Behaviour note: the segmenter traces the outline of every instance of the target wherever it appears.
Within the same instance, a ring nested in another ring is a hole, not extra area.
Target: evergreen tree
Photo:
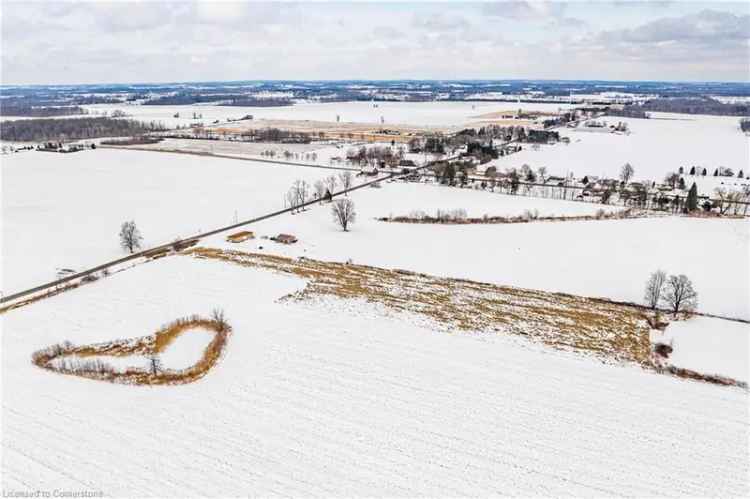
[[[742,170],[740,170],[738,174],[738,178],[742,179],[743,177],[744,179],[744,174]]]
[[[695,182],[693,182],[688,194],[686,202],[686,211],[691,212],[697,209],[698,205],[698,194],[697,187]]]
[[[692,176],[696,174],[696,171],[695,166],[693,166],[688,174]]]
[[[679,176],[680,175],[684,174],[684,168],[681,166],[678,171]]]
[[[678,186],[680,190],[685,190],[686,188],[686,186],[684,178],[680,177]]]
[[[705,168],[703,168],[702,172],[702,176],[706,176],[707,174],[707,169]]]
[[[719,172],[718,173],[718,169],[719,168],[715,169],[715,171],[713,175],[715,177],[717,177]]]

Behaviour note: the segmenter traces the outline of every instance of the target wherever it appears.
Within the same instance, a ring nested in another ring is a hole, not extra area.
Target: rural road
[[[316,204],[320,200],[314,199],[296,207],[283,209],[254,218],[246,220],[157,246],[152,247],[126,256],[118,259],[109,261],[77,273],[30,288],[0,297],[0,303],[8,303],[20,298],[89,276],[118,265],[140,258],[149,256],[162,250],[169,250],[175,247],[221,233],[288,213],[298,209]],[[332,198],[390,179],[395,179],[407,176],[413,172],[413,170],[407,173],[390,173],[384,177],[379,177],[373,180],[333,193]],[[432,161],[416,169],[421,170],[431,166],[436,162]],[[457,158],[453,156],[439,161],[451,160]],[[299,166],[309,166],[292,163],[288,164]]]

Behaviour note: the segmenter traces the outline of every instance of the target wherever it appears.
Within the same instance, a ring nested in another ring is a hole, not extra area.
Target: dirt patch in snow
[[[347,299],[361,299],[382,304],[397,310],[422,314],[449,326],[462,330],[493,331],[529,337],[554,347],[589,352],[612,359],[631,361],[650,365],[650,328],[643,311],[637,307],[573,295],[508,287],[457,279],[444,278],[406,271],[304,259],[293,259],[276,256],[200,247],[185,252],[193,257],[227,261],[241,265],[292,274],[310,280],[306,288],[291,297],[301,300],[319,295],[331,295]]]

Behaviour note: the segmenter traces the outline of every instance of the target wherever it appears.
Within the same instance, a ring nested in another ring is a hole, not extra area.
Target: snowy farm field
[[[3,489],[99,489],[109,496],[238,496],[250,491],[259,496],[308,495],[457,495],[706,496],[747,495],[747,391],[654,374],[632,364],[616,365],[497,334],[444,331],[407,313],[393,314],[365,302],[333,298],[322,300],[278,300],[305,287],[304,279],[222,262],[172,255],[4,314],[2,343],[3,405]],[[32,351],[66,340],[81,344],[145,335],[175,318],[207,311],[222,306],[233,329],[224,357],[206,377],[189,385],[149,387],[119,385],[58,374],[36,368],[30,361]]]
[[[363,207],[368,214],[378,218],[394,216],[408,216],[415,212],[421,211],[430,216],[435,216],[438,210],[447,211],[463,210],[469,218],[479,218],[485,215],[510,217],[522,215],[526,212],[535,212],[540,216],[559,216],[563,217],[584,216],[593,216],[600,210],[611,212],[622,210],[622,207],[592,203],[518,196],[510,196],[484,190],[451,187],[431,182],[423,184],[396,181],[381,183],[383,192],[378,203],[380,214],[372,214],[373,208]]]
[[[284,195],[296,179],[312,181],[335,172],[318,169],[166,153],[98,149],[69,154],[33,152],[2,157],[2,236],[3,258],[2,291],[7,294],[55,279],[57,268],[69,268],[77,270],[123,256],[118,237],[120,226],[125,220],[134,220],[143,236],[145,248],[230,223],[275,211],[284,207]]]
[[[224,140],[181,139],[171,138],[166,138],[156,143],[131,146],[116,146],[120,148],[126,148],[140,150],[175,152],[235,157],[239,158],[268,160],[273,159],[280,161],[338,167],[340,166],[352,168],[352,165],[347,162],[345,156],[348,149],[363,146],[368,147],[383,146],[390,146],[390,143],[363,144],[355,143],[326,143],[292,144],[257,142],[248,142]],[[263,155],[268,152],[273,152],[274,157]],[[288,158],[286,152],[291,154]],[[415,154],[409,157],[419,156]]]
[[[525,163],[534,168],[545,166],[550,174],[563,176],[572,171],[578,178],[588,175],[617,178],[622,165],[629,162],[635,169],[635,178],[661,181],[668,172],[677,172],[680,167],[684,167],[686,172],[693,166],[707,167],[709,175],[718,167],[722,166],[747,172],[750,161],[750,136],[744,135],[739,128],[739,118],[695,115],[669,115],[661,120],[657,112],[652,119],[633,119],[614,117],[601,118],[609,123],[626,122],[630,130],[630,135],[578,131],[577,129],[562,129],[560,135],[570,137],[570,145],[560,144],[542,147],[537,151],[526,145],[523,151],[492,161],[500,169],[513,167],[519,168]]]
[[[349,195],[356,207],[358,219],[347,234],[334,224],[329,206],[318,205],[298,215],[286,215],[257,224],[254,229],[258,235],[274,235],[281,232],[294,234],[300,241],[290,247],[258,239],[234,245],[219,237],[207,240],[204,244],[250,251],[262,246],[264,251],[290,256],[305,256],[317,259],[398,268],[431,274],[499,284],[635,302],[642,302],[644,284],[650,273],[660,268],[669,273],[688,275],[699,292],[699,311],[750,320],[750,284],[747,278],[750,268],[747,256],[750,249],[750,221],[737,219],[697,219],[681,217],[664,217],[624,220],[606,220],[522,223],[518,224],[436,225],[383,222],[375,219],[413,209],[420,209],[422,197],[433,199],[423,206],[444,207],[459,206],[472,210],[468,196],[477,196],[473,209],[490,214],[511,214],[541,206],[559,215],[565,214],[567,209],[596,209],[594,205],[511,196],[417,184],[384,183],[381,189],[363,189]]]
[[[83,106],[92,113],[110,113],[118,109],[124,111],[132,118],[147,121],[159,121],[170,127],[183,126],[198,123],[208,125],[217,120],[224,122],[229,118],[238,119],[246,115],[251,115],[256,119],[287,120],[310,120],[315,121],[381,124],[381,117],[383,125],[405,124],[421,126],[461,127],[481,120],[480,115],[502,111],[515,111],[519,109],[554,113],[561,109],[566,109],[571,106],[564,104],[493,102],[377,102],[352,101],[329,103],[298,103],[292,106],[270,107],[238,107],[207,105],[186,105],[178,106],[106,104]],[[193,119],[193,113],[203,115],[203,119]]]
[[[669,363],[675,366],[693,370],[703,373],[730,377],[737,380],[748,381],[750,377],[750,325],[708,317],[696,317],[686,321],[671,322],[664,333],[652,333],[652,340],[669,345],[674,349],[669,358]]]

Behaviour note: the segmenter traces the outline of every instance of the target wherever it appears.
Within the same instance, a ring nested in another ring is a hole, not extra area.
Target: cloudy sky
[[[750,2],[636,1],[543,2],[502,1],[489,3],[443,2],[258,3],[223,1],[177,1],[42,2],[1,0],[0,80],[5,84],[39,84],[280,79],[502,79],[523,78],[564,79],[750,81]]]

